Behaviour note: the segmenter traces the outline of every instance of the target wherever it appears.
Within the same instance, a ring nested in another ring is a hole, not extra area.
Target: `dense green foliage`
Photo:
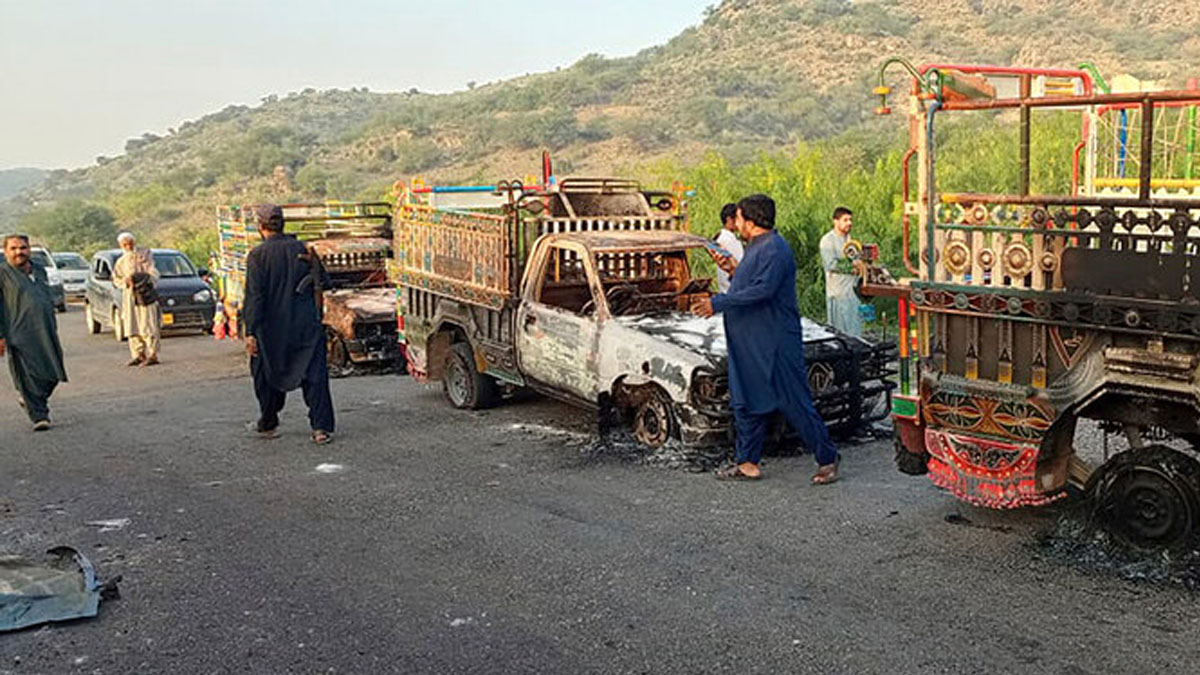
[[[852,236],[859,241],[879,244],[884,264],[896,273],[904,273],[901,242],[901,161],[905,148],[904,137],[879,138],[855,132],[813,144],[801,144],[787,152],[765,153],[749,163],[735,164],[719,153],[711,153],[696,166],[661,163],[644,172],[647,180],[661,185],[677,179],[696,191],[690,203],[693,230],[707,236],[717,233],[720,207],[752,193],[764,193],[777,200],[777,228],[791,244],[798,263],[797,283],[802,312],[810,317],[824,317],[824,280],[819,261],[819,239],[830,229],[833,209],[841,204],[854,210],[855,227]],[[991,113],[943,121],[936,136],[938,187],[943,191],[1016,192],[1020,169],[1016,120]],[[1061,113],[1034,117],[1031,142],[1031,188],[1034,193],[1065,193],[1070,187],[1072,149],[1079,138],[1080,118],[1077,114]],[[917,165],[910,167],[915,192]],[[881,309],[891,303],[880,302]]]
[[[22,220],[20,230],[30,235],[36,244],[44,245],[54,251],[78,251],[88,255],[98,249],[114,247],[117,228],[113,213],[105,207],[75,199],[60,202],[51,208],[36,210]]]

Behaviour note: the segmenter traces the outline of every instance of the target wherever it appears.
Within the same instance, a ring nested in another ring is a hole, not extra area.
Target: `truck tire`
[[[1097,471],[1089,482],[1089,492],[1093,499],[1093,514],[1116,539],[1131,547],[1152,550],[1172,548],[1189,541],[1200,522],[1200,462],[1185,453],[1163,445],[1152,445],[1143,448],[1129,450],[1116,455]]]
[[[491,377],[479,372],[476,367],[472,347],[467,343],[461,342],[452,345],[445,369],[443,380],[444,391],[450,401],[456,408],[472,410],[486,408],[495,404],[499,397],[499,388],[495,380]]]
[[[633,433],[636,440],[640,443],[654,449],[660,448],[678,434],[674,411],[674,404],[664,392],[652,385],[650,390],[634,408]]]
[[[100,333],[102,329],[101,324],[96,320],[90,303],[85,303],[85,313],[84,315],[87,334],[92,335],[96,335]]]

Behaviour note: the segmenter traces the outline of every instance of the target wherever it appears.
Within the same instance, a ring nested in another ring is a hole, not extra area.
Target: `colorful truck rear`
[[[1108,92],[1093,68],[1035,69],[931,65],[918,68],[895,58],[883,67],[901,65],[911,75],[908,97],[910,149],[904,158],[903,195],[904,262],[912,277],[893,285],[871,264],[862,266],[865,292],[898,297],[903,319],[901,390],[893,402],[898,466],[907,473],[923,473],[964,501],[994,508],[1037,506],[1062,498],[1071,483],[1087,490],[1096,513],[1120,539],[1135,546],[1164,547],[1186,539],[1200,521],[1200,258],[1200,182],[1195,174],[1198,90]],[[944,190],[938,176],[938,123],[971,114],[1013,127],[1018,178],[1006,193]],[[1062,175],[1066,190],[1034,185],[1034,126],[1043,119],[1061,124],[1065,115],[1073,121],[1071,149],[1037,169]],[[1096,420],[1105,437],[1119,432],[1120,443],[1087,452],[1075,433],[1082,420]],[[881,69],[878,114],[890,113]]]

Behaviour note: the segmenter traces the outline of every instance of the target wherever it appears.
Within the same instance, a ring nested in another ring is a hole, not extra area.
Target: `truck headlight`
[[[193,301],[200,303],[206,303],[212,301],[213,297],[211,291],[207,289],[204,289],[199,291],[193,295]]]
[[[730,398],[727,375],[704,369],[698,369],[693,376],[691,389],[694,404],[704,406],[724,406],[729,404]]]

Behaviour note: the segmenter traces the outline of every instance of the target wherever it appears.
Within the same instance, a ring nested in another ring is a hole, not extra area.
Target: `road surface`
[[[844,448],[843,483],[819,489],[806,484],[812,468],[808,457],[769,458],[760,484],[723,484],[705,476],[588,452],[589,416],[537,398],[476,414],[449,410],[439,390],[396,375],[334,380],[339,432],[332,446],[311,446],[298,393],[285,411],[282,438],[270,442],[248,437],[243,428],[256,406],[239,347],[197,335],[165,338],[161,367],[126,368],[127,351],[108,335],[86,336],[77,306],[60,320],[71,379],[51,400],[56,429],[34,435],[6,383],[0,391],[0,551],[35,555],[58,543],[80,547],[105,577],[122,574],[121,599],[104,603],[96,619],[0,635],[0,673],[654,673],[1196,673],[1200,663],[1200,601],[1179,586],[1138,583],[1049,560],[1034,542],[1053,520],[1052,511],[996,514],[960,505],[922,480],[894,472],[889,442]],[[121,519],[129,524],[105,531],[86,522]]]

